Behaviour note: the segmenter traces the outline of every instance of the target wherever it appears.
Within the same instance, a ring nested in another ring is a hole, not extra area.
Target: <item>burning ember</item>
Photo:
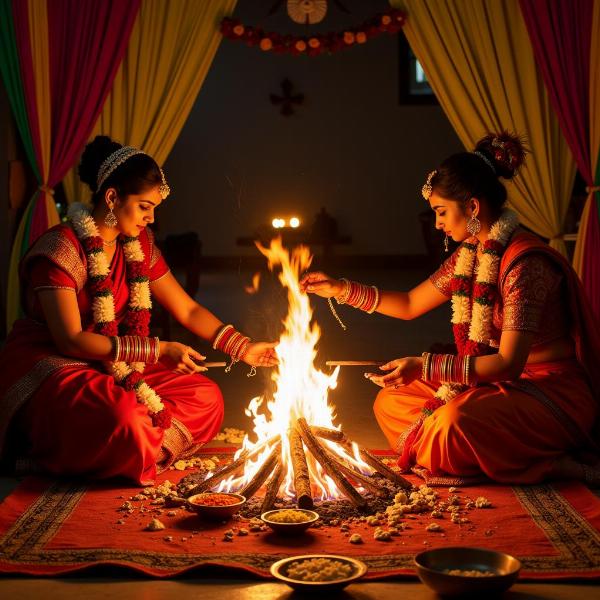
[[[257,245],[262,254],[267,257],[270,270],[280,265],[279,281],[288,291],[289,310],[284,323],[285,329],[276,348],[279,364],[272,377],[276,387],[271,400],[263,396],[252,399],[245,413],[254,420],[255,443],[246,436],[232,463],[212,475],[190,492],[195,494],[210,489],[218,491],[234,491],[250,498],[268,481],[261,511],[271,509],[278,495],[294,499],[300,508],[313,508],[314,499],[329,500],[345,496],[358,507],[366,507],[366,501],[360,492],[369,491],[377,496],[384,493],[371,476],[375,471],[403,487],[410,487],[410,483],[395,473],[370,453],[349,440],[336,423],[334,409],[328,402],[328,391],[336,387],[339,367],[330,376],[315,368],[316,345],[320,337],[319,326],[311,320],[313,315],[308,296],[300,291],[299,278],[313,261],[307,247],[299,246],[290,253],[283,247],[280,239],[275,239],[268,248]],[[258,411],[266,402],[266,411]]]

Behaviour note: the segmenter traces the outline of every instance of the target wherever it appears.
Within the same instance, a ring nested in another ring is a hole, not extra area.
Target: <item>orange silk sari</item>
[[[513,265],[530,253],[540,253],[552,259],[562,272],[567,291],[565,311],[569,311],[570,336],[574,341],[576,356],[570,359],[541,363],[528,363],[519,380],[480,384],[465,391],[425,419],[411,450],[411,461],[434,475],[447,474],[466,478],[484,476],[502,483],[527,484],[543,481],[549,474],[556,460],[566,454],[598,452],[596,428],[600,411],[599,395],[592,387],[593,377],[599,372],[600,338],[577,276],[565,260],[535,236],[527,233],[516,234],[502,257],[499,279],[499,289]],[[433,396],[439,384],[417,381],[397,389],[382,389],[376,398],[374,409],[376,418],[391,447],[400,452],[404,432],[419,416],[424,402]]]

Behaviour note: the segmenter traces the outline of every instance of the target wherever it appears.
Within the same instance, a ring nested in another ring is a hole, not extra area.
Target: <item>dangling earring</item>
[[[111,207],[106,215],[104,219],[104,222],[107,227],[112,228],[116,227],[118,221],[113,211],[113,208]]]
[[[444,241],[444,249],[446,253],[449,251],[449,237],[446,233]]]
[[[479,219],[475,216],[472,216],[467,224],[467,231],[473,236],[477,235],[480,232],[481,228],[481,223]]]

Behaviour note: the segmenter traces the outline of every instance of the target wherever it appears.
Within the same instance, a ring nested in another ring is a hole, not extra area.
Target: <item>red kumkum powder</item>
[[[226,506],[239,503],[240,499],[236,497],[225,494],[215,493],[213,494],[209,494],[200,498],[195,502],[198,504],[208,506]]]

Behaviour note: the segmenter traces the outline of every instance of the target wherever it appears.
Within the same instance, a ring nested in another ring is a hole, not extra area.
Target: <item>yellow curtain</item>
[[[221,39],[219,28],[221,18],[232,13],[237,0],[212,0],[208,1],[188,0],[143,0],[136,24],[133,29],[125,57],[91,138],[99,134],[105,134],[122,143],[139,147],[154,157],[159,165],[163,164],[172,148],[187,118],[209,69]],[[81,184],[74,168],[63,181],[68,201],[84,201],[89,198],[89,190]]]
[[[391,4],[407,12],[407,20],[403,30],[442,107],[466,149],[472,149],[479,138],[488,132],[506,129],[525,135],[531,151],[519,176],[508,184],[509,202],[519,213],[522,223],[540,235],[550,239],[550,245],[566,255],[566,249],[562,239],[564,219],[568,208],[576,167],[549,102],[542,77],[538,72],[528,34],[517,0],[391,0]]]
[[[589,97],[590,105],[590,147],[591,169],[596,186],[600,186],[600,0],[596,0],[594,6],[591,29]],[[588,229],[589,218],[598,219],[598,203],[600,203],[600,191],[594,192],[590,189],[581,217],[573,259],[573,267],[581,278],[583,273],[584,255],[586,248],[586,236]]]

